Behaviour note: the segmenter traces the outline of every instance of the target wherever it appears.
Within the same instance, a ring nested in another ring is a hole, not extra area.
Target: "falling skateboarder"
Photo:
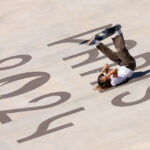
[[[96,44],[96,47],[106,56],[115,63],[121,67],[119,69],[115,68],[111,70],[108,64],[105,65],[102,70],[99,76],[98,77],[98,86],[96,86],[95,90],[99,90],[111,87],[112,86],[116,86],[123,83],[129,79],[133,74],[136,67],[136,63],[134,58],[130,55],[125,45],[125,43],[122,32],[121,31],[121,25],[116,25],[111,28],[107,29],[106,29],[102,32],[100,34],[96,35],[91,39],[86,42],[87,45],[91,45]],[[118,52],[115,52],[110,49],[105,45],[101,42],[104,39],[114,34],[114,33],[117,34],[114,38],[112,38],[114,45],[117,51]]]

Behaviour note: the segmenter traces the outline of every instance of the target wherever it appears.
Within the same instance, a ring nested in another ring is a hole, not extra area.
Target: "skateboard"
[[[89,45],[91,45],[95,44],[95,40],[101,41],[107,38],[112,35],[121,28],[121,25],[119,24],[116,25],[110,28],[105,29],[97,34],[91,39],[89,40],[85,40],[80,43],[81,44],[87,44],[89,42],[88,46]]]

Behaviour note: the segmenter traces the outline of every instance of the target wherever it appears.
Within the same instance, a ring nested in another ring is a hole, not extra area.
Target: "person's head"
[[[111,86],[110,79],[107,79],[105,82],[101,80],[102,78],[103,76],[104,78],[104,74],[100,74],[98,77],[98,85],[103,89],[107,88]]]

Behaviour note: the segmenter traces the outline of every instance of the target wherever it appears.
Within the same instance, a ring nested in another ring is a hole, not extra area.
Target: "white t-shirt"
[[[121,66],[118,70],[118,77],[116,78],[112,76],[114,75],[111,75],[110,79],[112,87],[113,86],[115,86],[124,82],[127,78],[131,78],[132,74],[133,76],[134,71],[124,66]]]

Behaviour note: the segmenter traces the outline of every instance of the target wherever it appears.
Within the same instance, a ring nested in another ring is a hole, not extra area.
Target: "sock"
[[[120,28],[117,32],[119,36],[122,35],[122,32]]]
[[[95,42],[96,46],[100,45],[101,41],[96,40]]]

